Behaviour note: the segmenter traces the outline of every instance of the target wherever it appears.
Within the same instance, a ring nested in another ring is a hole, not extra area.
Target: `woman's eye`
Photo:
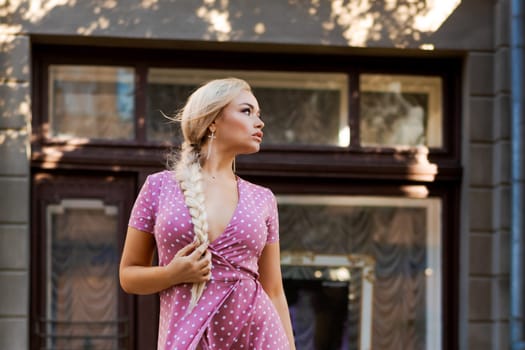
[[[251,115],[251,110],[247,108],[248,109],[243,109],[242,112],[243,113],[249,116]]]

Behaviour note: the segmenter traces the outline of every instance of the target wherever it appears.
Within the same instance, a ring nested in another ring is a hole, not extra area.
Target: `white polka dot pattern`
[[[192,313],[186,313],[191,295],[191,284],[176,285],[160,293],[160,309],[158,350],[180,350],[195,349],[198,345],[202,350],[215,349],[289,349],[288,341],[279,317],[271,301],[258,281],[258,260],[265,245],[278,240],[278,217],[275,197],[270,190],[238,178],[239,201],[227,228],[209,246],[213,261],[212,278],[207,284],[203,294]],[[164,171],[149,176],[137,197],[129,222],[129,226],[154,234],[158,249],[159,265],[166,265],[180,248],[194,241],[193,226],[181,189],[170,171]]]

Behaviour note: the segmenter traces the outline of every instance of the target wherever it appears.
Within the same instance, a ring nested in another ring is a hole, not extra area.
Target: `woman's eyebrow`
[[[246,105],[253,111],[255,111],[255,107],[251,104],[246,102],[244,102],[239,105],[243,106],[241,105]],[[260,113],[260,109],[257,114],[260,115],[261,111]]]
[[[254,106],[251,104],[246,102],[243,102],[239,104],[242,105],[246,105],[250,107],[252,109],[254,109]]]

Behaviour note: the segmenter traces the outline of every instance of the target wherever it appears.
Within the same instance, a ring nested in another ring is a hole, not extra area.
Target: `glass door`
[[[35,305],[35,318],[34,326],[35,349],[133,349],[131,297],[121,291],[118,278],[118,268],[129,208],[135,186],[132,178],[117,178],[110,176],[63,177],[46,174],[37,174],[34,179],[34,191],[37,219],[33,230],[36,234],[33,251],[37,253],[33,265],[33,275],[37,288],[32,292]]]

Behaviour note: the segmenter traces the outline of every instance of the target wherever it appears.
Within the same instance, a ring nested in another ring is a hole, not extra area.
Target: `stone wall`
[[[0,284],[2,288],[0,300],[0,349],[26,349],[28,345],[29,282],[29,223],[30,201],[29,154],[30,116],[30,42],[26,35],[0,34],[0,202]]]
[[[495,3],[494,12],[495,27],[494,38],[494,49],[489,52],[472,53],[470,58],[490,68],[486,80],[471,83],[478,88],[470,91],[470,109],[469,113],[470,125],[470,161],[466,165],[470,171],[469,182],[469,195],[470,209],[469,213],[470,229],[469,247],[470,252],[469,267],[469,349],[509,349],[509,276],[510,256],[509,243],[510,221],[510,166],[511,156],[510,123],[510,77],[509,64],[510,14],[509,1],[501,0]]]

